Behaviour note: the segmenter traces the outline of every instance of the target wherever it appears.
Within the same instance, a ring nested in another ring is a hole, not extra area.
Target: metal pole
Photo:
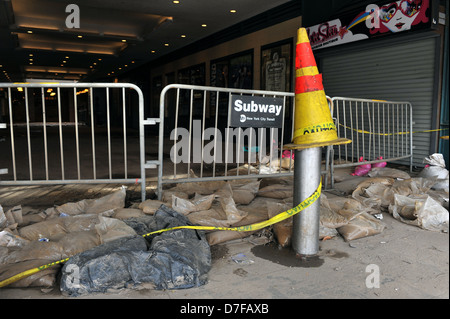
[[[296,206],[310,196],[317,188],[320,182],[321,174],[321,147],[309,148],[302,150],[295,150],[294,179],[294,206]],[[295,252],[301,256],[309,256],[316,255],[319,250],[319,232],[320,210],[320,197],[310,206],[300,212],[293,217],[293,227],[292,246]]]

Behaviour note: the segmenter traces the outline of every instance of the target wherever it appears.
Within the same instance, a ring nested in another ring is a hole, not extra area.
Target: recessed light
[[[131,63],[135,63],[135,61],[131,61]]]
[[[80,38],[84,37],[81,35],[76,36],[79,38]]]
[[[205,24],[200,25],[203,27],[207,27],[207,25]]]
[[[124,67],[128,67],[128,65],[124,65]]]
[[[98,63],[94,62],[93,65],[96,65]]]
[[[99,57],[98,61],[102,61],[101,57],[100,59]]]
[[[175,4],[179,4],[181,2],[177,0],[174,0],[173,3]]]
[[[64,63],[68,62],[64,60],[63,63]]]
[[[167,47],[170,45],[167,43],[163,44]]]
[[[127,40],[126,39],[122,39],[122,42],[127,42]]]
[[[32,65],[34,63],[31,62],[28,64]]]
[[[233,9],[229,11],[232,13],[236,13],[237,11]]]
[[[182,38],[186,38],[186,35],[182,34],[184,35],[181,35]]]
[[[119,70],[123,69],[119,67],[118,70]]]
[[[34,31],[28,30],[27,33],[32,34],[33,32]]]
[[[30,53],[29,56],[32,57],[34,55]]]
[[[69,56],[65,56],[66,59],[69,59]]]

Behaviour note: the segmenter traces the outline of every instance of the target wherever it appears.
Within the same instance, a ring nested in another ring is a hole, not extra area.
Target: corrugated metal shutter
[[[435,73],[435,38],[427,38],[421,40],[349,52],[342,52],[332,55],[325,54],[321,55],[320,66],[323,74],[325,93],[332,97],[337,96],[359,98],[378,99],[396,101],[407,101],[412,104],[413,112],[414,131],[430,130],[432,126],[432,119]],[[413,164],[421,166],[424,158],[429,155],[431,133],[418,133],[413,135]]]

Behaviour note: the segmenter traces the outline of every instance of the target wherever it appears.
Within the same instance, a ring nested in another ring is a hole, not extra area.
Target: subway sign
[[[231,127],[243,127],[266,128],[282,128],[283,110],[284,107],[283,102],[283,98],[278,98],[254,96],[231,95],[230,124]]]

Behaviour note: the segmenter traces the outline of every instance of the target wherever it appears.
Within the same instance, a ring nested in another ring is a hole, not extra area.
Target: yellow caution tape
[[[436,132],[441,131],[448,130],[448,128],[438,129],[428,130],[418,131],[408,132],[410,131],[405,132],[389,133],[376,133],[358,129],[353,129],[340,123],[337,123],[341,126],[349,130],[352,130],[362,134],[367,134],[384,136],[401,135],[406,135],[410,134],[423,133]]]
[[[26,277],[30,276],[40,271],[48,268],[58,264],[63,263],[69,260],[69,258],[67,258],[41,266],[31,269],[25,271],[20,273],[0,282],[0,288],[6,286]]]
[[[158,230],[144,235],[143,238],[151,235],[173,230],[182,229],[205,230],[220,230],[239,231],[243,232],[250,231],[256,231],[271,225],[282,221],[293,216],[314,203],[321,195],[322,181],[320,181],[319,185],[312,195],[295,207],[279,214],[265,221],[250,225],[235,227],[226,227],[204,226],[180,226]],[[42,270],[44,270],[55,265],[63,263],[70,259],[70,257],[34,268],[20,273],[0,282],[0,288],[11,284],[19,280],[32,275]]]
[[[282,221],[298,213],[302,210],[310,206],[320,197],[321,193],[322,181],[319,185],[315,192],[301,203],[295,207],[279,214],[265,221],[257,223],[250,225],[234,227],[228,227],[206,226],[180,226],[159,230],[143,235],[144,237],[163,232],[171,230],[184,229],[207,230],[218,230],[239,231],[243,232],[250,231],[256,231],[271,225]]]

